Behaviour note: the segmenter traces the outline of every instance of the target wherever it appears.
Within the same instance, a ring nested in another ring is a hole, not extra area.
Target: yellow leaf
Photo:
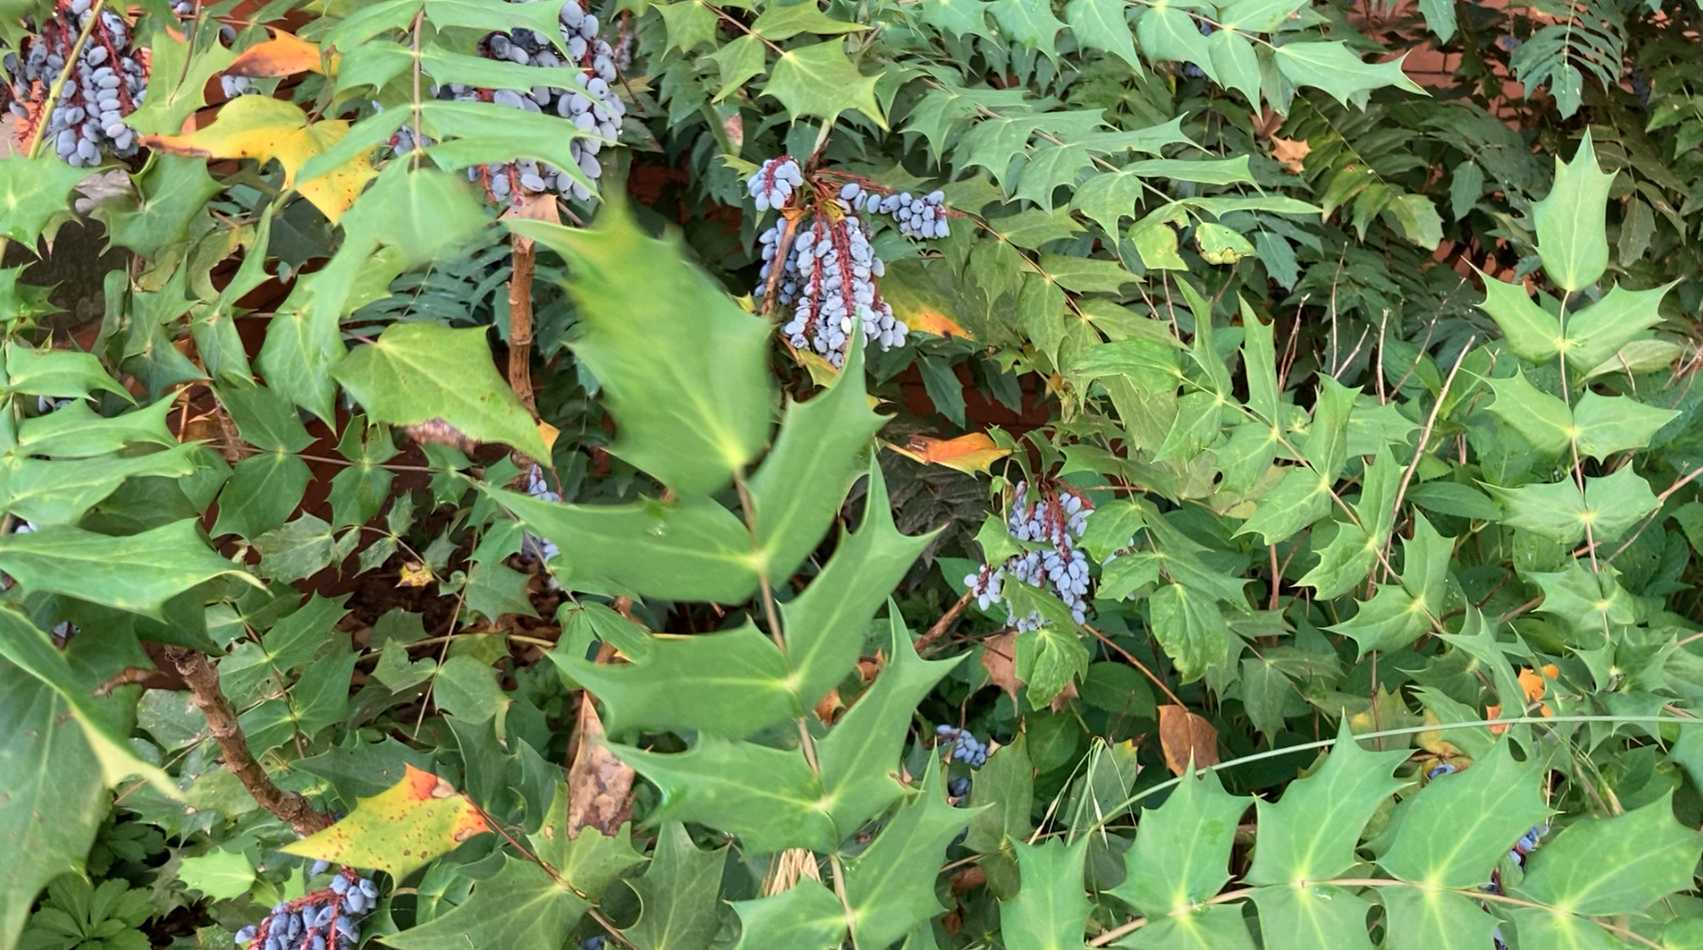
[[[1443,759],[1458,757],[1462,754],[1458,747],[1444,739],[1444,732],[1440,728],[1425,731],[1416,735],[1416,745]],[[1433,711],[1426,709],[1423,714],[1423,723],[1427,725],[1439,725],[1440,721]]]
[[[427,566],[412,562],[404,564],[397,587],[410,588],[425,587],[434,580],[433,572]]]
[[[925,306],[921,306],[916,309],[900,316],[910,330],[946,337],[956,336],[966,339],[973,339],[972,335],[953,319],[936,308]]]
[[[276,33],[274,38],[251,47],[238,56],[225,71],[226,76],[256,78],[288,76],[304,72],[325,73],[318,46],[281,31]]]
[[[293,187],[335,223],[352,204],[375,173],[368,152],[313,180],[297,183],[294,175],[309,159],[336,144],[348,131],[349,123],[337,119],[310,123],[306,114],[296,104],[264,96],[242,96],[224,105],[213,123],[194,132],[177,135],[148,135],[139,139],[143,146],[176,155],[214,159],[252,158],[262,163],[276,159],[285,174],[284,187]]]
[[[442,778],[409,765],[401,782],[378,795],[359,799],[354,810],[345,818],[310,837],[291,843],[280,849],[288,853],[354,867],[381,869],[400,880],[440,855],[451,851],[472,836],[491,830],[476,806]]]
[[[905,447],[889,443],[888,448],[919,463],[941,465],[967,474],[986,473],[993,462],[1010,455],[1010,450],[997,447],[989,436],[983,433],[973,433],[948,440],[942,440],[924,436],[913,436]]]

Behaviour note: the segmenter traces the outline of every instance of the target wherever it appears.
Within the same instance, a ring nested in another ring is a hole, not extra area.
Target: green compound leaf
[[[528,412],[493,366],[485,328],[452,329],[433,323],[393,323],[373,344],[355,349],[336,366],[332,375],[378,421],[396,425],[416,425],[439,418],[475,441],[504,443],[536,459],[548,459],[549,451]]]
[[[841,947],[846,935],[847,920],[844,907],[834,893],[821,883],[804,878],[789,890],[774,896],[730,903],[741,922],[741,935],[733,950],[772,950],[783,947],[789,950],[834,950]]]
[[[818,545],[838,511],[854,479],[862,470],[857,461],[886,420],[869,409],[864,383],[863,346],[854,339],[846,365],[826,391],[808,402],[790,404],[773,449],[750,480],[753,528],[769,577],[776,581],[792,576],[806,555]]]
[[[872,685],[817,747],[825,797],[812,805],[830,815],[841,837],[852,834],[858,827],[896,802],[905,791],[894,771],[894,764],[900,760],[917,703],[965,657],[942,661],[924,661],[917,654],[896,605],[890,604],[890,659]]]
[[[895,526],[885,482],[878,465],[871,461],[864,521],[857,532],[842,535],[828,564],[800,595],[781,607],[788,661],[797,680],[796,691],[799,708],[810,709],[855,665],[869,628],[869,621],[934,536],[906,537]]]
[[[39,892],[49,881],[83,862],[110,805],[100,766],[66,700],[49,685],[6,660],[0,660],[0,727],[0,819],[0,947],[14,947]]]
[[[1221,31],[1239,30],[1252,33],[1268,33],[1277,31],[1290,16],[1306,5],[1305,0],[1233,0],[1229,3],[1222,4],[1219,19]]]
[[[260,587],[260,583],[236,564],[208,549],[195,519],[186,519],[128,537],[111,537],[68,525],[45,526],[37,531],[0,537],[0,568],[31,591],[56,593],[161,619],[165,601],[214,577],[233,575]]]
[[[942,793],[944,782],[939,769],[930,767],[922,789],[901,805],[869,847],[845,864],[846,894],[858,946],[887,947],[928,919],[948,910],[936,896],[934,885],[951,842],[971,819],[972,811],[951,807]]]
[[[113,393],[127,399],[131,398],[128,392],[107,373],[93,354],[68,350],[34,349],[14,341],[7,344],[5,357],[6,379],[2,391],[30,395],[81,399],[98,390]]]
[[[707,950],[718,929],[719,890],[728,855],[727,847],[705,852],[696,847],[683,825],[672,821],[661,828],[649,867],[643,876],[629,885],[640,899],[642,910],[637,922],[625,931],[625,936],[643,950]]]
[[[1514,893],[1554,908],[1557,912],[1595,916],[1640,913],[1667,895],[1692,888],[1692,873],[1703,851],[1703,835],[1675,821],[1670,793],[1647,805],[1616,817],[1583,820],[1568,827],[1532,855],[1526,875]]]
[[[732,512],[707,498],[683,497],[671,502],[645,500],[625,505],[569,505],[537,499],[521,493],[486,487],[493,498],[523,522],[532,533],[556,544],[563,553],[551,561],[559,580],[570,589],[614,593],[632,593],[669,599],[739,603],[751,597],[759,587],[749,531]]]
[[[1126,878],[1109,892],[1151,917],[1183,911],[1213,896],[1229,879],[1228,863],[1238,821],[1251,800],[1226,793],[1215,772],[1203,771],[1196,777],[1185,776],[1159,809],[1143,809],[1135,845],[1125,854]]]
[[[765,364],[769,327],[763,319],[744,312],[702,271],[686,262],[678,240],[657,240],[644,234],[623,206],[611,204],[591,229],[575,229],[529,221],[512,221],[509,228],[561,253],[570,265],[567,289],[578,305],[585,331],[570,346],[597,379],[619,432],[611,451],[685,496],[718,490],[763,447],[768,435],[772,381]]]
[[[752,25],[752,32],[763,38],[776,41],[789,39],[801,33],[810,33],[820,35],[832,35],[868,31],[870,27],[859,23],[836,20],[828,16],[811,3],[766,7]]]
[[[172,408],[170,400],[162,400],[145,408],[111,417],[100,416],[84,401],[71,402],[45,415],[22,419],[18,425],[17,443],[13,452],[20,456],[50,456],[60,458],[89,458],[115,453],[129,446],[140,444],[170,446],[177,443],[167,428],[165,418]]]
[[[1215,70],[1206,41],[1195,22],[1184,9],[1170,2],[1156,4],[1142,12],[1135,23],[1140,50],[1152,60],[1191,62],[1198,66],[1217,82]]]
[[[878,76],[864,76],[846,54],[843,41],[836,39],[809,46],[791,49],[781,54],[771,72],[764,94],[778,99],[793,120],[815,117],[831,122],[848,109],[860,112],[884,129],[886,125],[875,92]]]
[[[1381,865],[1401,881],[1439,887],[1468,888],[1487,881],[1494,867],[1520,837],[1547,814],[1535,772],[1511,758],[1508,741],[1502,741],[1468,770],[1436,778],[1402,805],[1400,823],[1390,850],[1382,856]]]
[[[1013,843],[1023,885],[1015,897],[999,902],[1000,922],[1004,944],[1011,950],[1081,950],[1084,944],[1083,936],[1092,907],[1085,894],[1085,860],[1091,836],[1085,835],[1069,846],[1056,837],[1037,844]]]
[[[1258,847],[1246,879],[1248,883],[1293,885],[1338,877],[1356,863],[1355,847],[1367,822],[1391,795],[1408,783],[1390,774],[1409,755],[1406,749],[1383,752],[1366,751],[1354,740],[1345,716],[1337,742],[1321,767],[1314,773],[1289,785],[1276,803],[1257,800]]]
[[[384,943],[400,950],[500,950],[515,947],[553,947],[565,945],[572,929],[588,907],[588,902],[554,881],[538,864],[508,855],[498,873],[476,884],[469,899],[426,924],[383,937]]]
[[[1283,947],[1289,950],[1371,950],[1372,945],[1367,932],[1367,916],[1372,907],[1367,901],[1342,888],[1320,885],[1283,885],[1257,888],[1251,897],[1258,908],[1260,925],[1266,947]],[[1265,830],[1262,824],[1259,835],[1263,838]]]
[[[1479,306],[1496,322],[1509,346],[1517,355],[1534,363],[1543,363],[1554,358],[1561,351],[1563,344],[1560,320],[1533,301],[1523,286],[1502,282],[1479,271],[1485,286],[1486,300]]]
[[[1330,482],[1312,470],[1302,467],[1292,467],[1286,471],[1275,489],[1259,501],[1253,516],[1247,519],[1235,534],[1258,534],[1265,545],[1277,544],[1290,538],[1307,526],[1328,516],[1331,510]]]
[[[1592,137],[1587,129],[1572,162],[1563,164],[1557,157],[1554,184],[1548,195],[1533,206],[1538,250],[1546,272],[1557,285],[1570,293],[1593,285],[1607,268],[1608,244],[1606,236],[1606,204],[1615,175],[1602,172],[1597,162]]]
[[[1156,919],[1114,946],[1136,950],[1254,950],[1254,945],[1240,906],[1210,905]],[[1294,944],[1282,943],[1286,950]]]
[[[1384,888],[1380,892],[1387,916],[1385,948],[1389,950],[1478,950],[1493,945],[1492,937],[1497,921],[1476,902],[1453,891],[1401,886]]]
[[[1552,484],[1507,489],[1486,485],[1503,504],[1505,525],[1532,531],[1563,544],[1573,544],[1584,537],[1587,523],[1593,526],[1593,539],[1599,543],[1615,541],[1659,507],[1660,503],[1645,480],[1627,465],[1604,477],[1587,477],[1583,496],[1571,479]]]
[[[559,650],[548,654],[565,671],[607,705],[607,729],[616,733],[699,729],[730,739],[742,739],[761,729],[800,715],[801,709],[790,686],[787,660],[773,642],[749,622],[736,630],[687,636],[659,635],[647,637],[650,648],[627,664],[598,664]]]
[[[1325,628],[1352,637],[1358,645],[1360,658],[1375,649],[1392,650],[1409,645],[1431,627],[1431,617],[1437,614],[1442,606],[1449,576],[1447,571],[1452,549],[1452,539],[1443,538],[1423,515],[1415,514],[1413,538],[1403,540],[1403,567],[1400,586],[1388,584],[1381,586],[1370,601],[1362,602],[1357,614],[1350,620]]]
[[[797,750],[780,750],[743,742],[736,743],[705,733],[686,753],[662,754],[616,745],[609,747],[621,759],[658,786],[662,796],[658,819],[697,822],[739,836],[748,854],[773,853],[797,846],[825,852],[839,844],[834,822],[820,805],[824,795],[822,784]]]

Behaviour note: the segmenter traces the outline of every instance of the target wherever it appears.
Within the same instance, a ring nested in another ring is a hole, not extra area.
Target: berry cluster
[[[351,950],[359,942],[359,925],[357,920],[375,907],[378,891],[374,882],[345,867],[335,875],[326,888],[311,892],[295,900],[277,904],[259,924],[244,927],[235,934],[235,944],[248,950]],[[314,876],[326,870],[325,862],[317,862],[309,876]]]
[[[866,345],[872,342],[884,349],[902,346],[909,330],[880,295],[876,284],[886,267],[870,243],[871,226],[863,217],[890,213],[905,236],[922,238],[945,237],[948,231],[941,191],[922,197],[876,191],[859,181],[845,181],[837,187],[807,177],[796,158],[785,155],[766,160],[746,184],[757,211],[782,210],[782,217],[759,236],[765,292],[794,314],[781,330],[795,349],[812,351],[841,367],[855,326],[860,326]],[[823,177],[845,178],[837,173],[823,173]]]
[[[586,178],[596,181],[601,175],[601,164],[597,156],[606,139],[615,139],[626,108],[612,88],[618,80],[616,52],[598,35],[599,21],[583,9],[578,0],[564,0],[559,18],[565,56],[542,34],[526,29],[488,34],[479,46],[484,57],[546,68],[577,67],[582,71],[584,90],[567,90],[541,85],[526,90],[486,89],[451,82],[433,90],[438,99],[488,102],[537,113],[552,114],[572,122],[578,130],[601,137],[571,139],[569,152]],[[475,166],[468,170],[469,178],[482,184],[494,201],[503,202],[518,192],[554,192],[587,201],[593,193],[560,169],[529,160],[511,163]],[[390,141],[399,154],[415,148],[414,132],[405,126]]]
[[[1062,494],[1051,488],[1042,489],[1041,497],[1030,504],[1027,483],[1020,481],[1006,521],[1009,535],[1020,542],[1044,544],[1049,547],[1027,551],[1011,557],[998,567],[985,565],[964,579],[984,611],[994,603],[1004,601],[1010,615],[1009,601],[1001,595],[1006,574],[1030,586],[1049,591],[1068,607],[1077,623],[1086,622],[1089,576],[1087,556],[1077,545],[1093,507],[1066,485]],[[1039,628],[1044,621],[1036,610],[1010,620],[1019,633]]]
[[[25,20],[31,33],[16,52],[6,52],[2,63],[9,82],[0,86],[0,102],[22,121],[19,138],[30,142],[32,134],[47,135],[60,159],[75,167],[95,167],[104,153],[126,159],[138,153],[137,133],[123,121],[144,101],[148,72],[146,52],[132,49],[130,24],[120,15],[104,8],[91,24],[92,0],[57,0],[54,16],[38,28],[33,21]],[[76,59],[57,98],[47,110],[49,94],[75,52]],[[86,28],[88,36],[79,48],[77,43]]]
[[[986,762],[989,752],[987,745],[976,739],[969,731],[946,724],[942,724],[936,727],[937,736],[941,744],[950,742],[949,758],[953,761],[962,763],[972,768],[979,768]]]

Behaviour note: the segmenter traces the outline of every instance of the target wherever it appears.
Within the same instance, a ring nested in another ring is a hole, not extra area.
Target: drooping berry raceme
[[[1093,508],[1082,496],[1067,488],[1062,492],[1044,488],[1035,502],[1029,503],[1029,484],[1020,481],[1006,519],[1009,536],[1019,541],[1047,545],[1011,556],[997,567],[985,565],[964,579],[984,610],[995,603],[1004,603],[1011,623],[1019,633],[1039,628],[1044,622],[1038,611],[1030,610],[1026,616],[1016,617],[1003,588],[1007,575],[1059,598],[1069,609],[1077,624],[1085,622],[1090,578],[1087,557],[1078,544]]]
[[[259,924],[244,927],[235,934],[235,945],[251,950],[353,950],[360,937],[359,920],[374,908],[379,893],[374,882],[344,867],[332,878],[327,887],[314,891],[294,900],[277,904]]]
[[[969,731],[946,724],[938,725],[936,731],[940,746],[950,744],[949,753],[950,760],[965,764],[972,768],[979,768],[986,762],[989,752],[987,745],[979,741]]]
[[[599,20],[582,8],[578,0],[565,0],[558,15],[565,56],[541,34],[525,28],[488,34],[480,45],[480,54],[487,58],[546,68],[577,68],[581,74],[583,90],[569,90],[540,85],[524,90],[486,89],[453,82],[433,89],[438,100],[481,101],[537,113],[553,115],[572,122],[578,130],[600,138],[571,138],[568,151],[584,177],[595,182],[602,174],[598,156],[606,140],[616,138],[626,108],[613,88],[619,80],[614,50],[598,35]],[[565,194],[580,200],[590,199],[591,191],[562,170],[530,159],[509,163],[469,167],[468,178],[483,185],[493,200],[502,203],[520,192]],[[391,140],[393,149],[402,154],[423,143],[415,143],[413,129],[404,126]],[[507,0],[511,2],[533,2],[537,0]]]
[[[59,158],[76,167],[98,166],[104,153],[126,159],[138,153],[137,133],[124,121],[145,99],[148,72],[146,52],[133,49],[130,23],[111,9],[103,9],[93,21],[92,0],[57,0],[52,17],[38,27],[31,19],[24,22],[31,33],[16,51],[5,52],[3,63],[8,82],[0,93],[0,103],[22,121],[19,138],[28,143],[37,134],[46,136]],[[65,82],[48,110],[50,93],[63,74]],[[68,74],[65,68],[74,53],[76,57]],[[87,28],[87,35],[80,48],[76,43]]]
[[[794,317],[781,329],[795,349],[815,351],[837,367],[843,364],[855,320],[860,324],[864,340],[886,350],[903,344],[908,330],[878,293],[875,281],[884,271],[884,264],[876,256],[858,218],[847,214],[836,219],[817,216],[795,236],[778,296],[782,304],[795,306]],[[768,258],[763,275],[766,280],[779,234],[761,240]]]
[[[804,179],[799,164],[790,156],[782,156],[766,160],[758,171],[748,180],[748,190],[759,212],[785,207],[791,200],[795,192],[803,187]]]

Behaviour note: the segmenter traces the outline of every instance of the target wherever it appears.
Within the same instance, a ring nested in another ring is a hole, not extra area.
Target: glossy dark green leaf
[[[971,819],[972,812],[950,806],[942,793],[944,778],[932,768],[921,789],[902,804],[868,847],[845,865],[846,893],[855,935],[860,945],[887,947],[923,922],[945,911],[934,888],[949,845]]]
[[[741,934],[733,950],[766,950],[783,946],[791,950],[834,950],[842,945],[846,936],[847,920],[844,904],[825,886],[807,878],[799,881],[790,889],[777,895],[750,900],[732,902],[731,906],[741,921]]]
[[[501,869],[493,876],[477,883],[470,897],[445,914],[421,926],[385,936],[384,943],[402,950],[498,950],[522,946],[559,946],[566,942],[572,928],[589,906],[585,900],[555,882],[539,865],[513,856],[506,856]]]
[[[706,950],[718,930],[718,896],[728,853],[726,847],[705,852],[696,847],[682,825],[672,822],[663,825],[646,873],[630,885],[640,898],[642,910],[636,923],[624,931],[625,937],[643,950]]]
[[[233,574],[258,585],[240,566],[215,554],[202,539],[196,521],[186,520],[127,537],[109,537],[67,525],[48,526],[31,533],[0,536],[0,568],[30,590],[57,593],[157,618],[166,600],[211,578]]]

